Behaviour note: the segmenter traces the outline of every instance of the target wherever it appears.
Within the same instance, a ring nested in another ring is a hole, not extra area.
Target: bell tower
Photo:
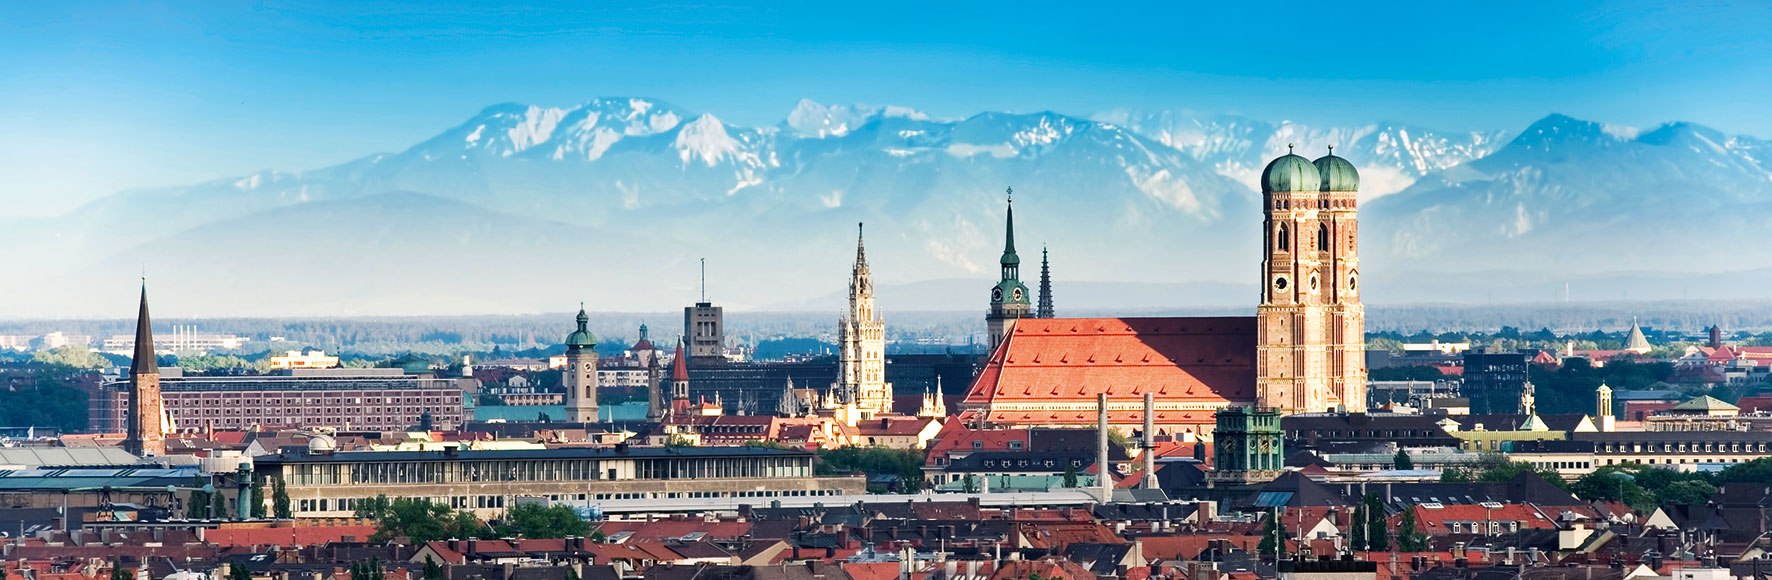
[[[590,423],[599,421],[597,395],[598,381],[597,368],[598,358],[594,336],[588,329],[588,316],[581,303],[581,309],[576,318],[577,329],[566,337],[565,365],[562,376],[563,386],[566,392],[565,397],[567,420],[571,422]]]
[[[1011,332],[1016,320],[1031,317],[1032,305],[1028,289],[1019,279],[1019,257],[1015,251],[1013,224],[1013,191],[1010,187],[1006,192],[1007,197],[1005,249],[1000,259],[1001,273],[1000,280],[992,289],[987,321],[991,351],[995,350]]]
[[[1357,413],[1366,409],[1363,322],[1363,308],[1359,299],[1356,205],[1358,178],[1350,162],[1331,154],[1313,162],[1290,152],[1268,164],[1261,177],[1264,211],[1264,245],[1262,297],[1258,310],[1257,404],[1288,414],[1340,410]]]

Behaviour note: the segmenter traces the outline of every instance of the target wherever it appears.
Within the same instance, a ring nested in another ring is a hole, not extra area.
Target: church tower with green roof
[[[598,421],[597,389],[598,385],[596,344],[594,335],[588,329],[588,316],[582,305],[576,318],[577,328],[565,340],[566,351],[562,377],[562,383],[565,389],[565,401],[567,420],[571,422],[590,423]]]
[[[1005,249],[1000,259],[1001,279],[991,290],[991,297],[987,320],[991,350],[995,351],[1012,330],[1015,321],[1032,316],[1032,306],[1028,289],[1019,279],[1020,258],[1015,251],[1012,196],[1012,188],[1005,191],[1009,196],[1006,218]]]

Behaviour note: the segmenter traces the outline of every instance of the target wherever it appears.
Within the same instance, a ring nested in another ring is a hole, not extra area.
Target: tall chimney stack
[[[1155,442],[1154,413],[1154,394],[1147,391],[1144,395],[1143,408],[1143,435],[1142,439],[1143,473],[1142,488],[1147,489],[1158,489],[1158,483],[1155,475],[1154,458]]]
[[[1109,438],[1108,433],[1109,427],[1108,406],[1106,393],[1099,393],[1097,398],[1098,414],[1098,482],[1100,489],[1101,501],[1104,505],[1112,501],[1114,485],[1112,472],[1109,460]]]

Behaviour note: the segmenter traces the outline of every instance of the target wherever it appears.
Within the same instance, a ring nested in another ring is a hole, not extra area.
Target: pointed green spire
[[[1001,264],[1005,269],[1005,278],[1010,278],[1009,267],[1019,265],[1019,257],[1016,252],[1014,241],[1013,206],[1013,187],[1005,189],[1008,197],[1008,208],[1006,214],[1006,230],[1005,247],[1001,260]]]

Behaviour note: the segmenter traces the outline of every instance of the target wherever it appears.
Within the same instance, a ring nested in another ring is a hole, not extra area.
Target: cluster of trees
[[[1643,511],[1666,505],[1703,505],[1712,499],[1722,486],[1732,483],[1772,484],[1772,458],[1763,458],[1744,463],[1733,465],[1719,472],[1686,472],[1641,465],[1608,466],[1577,479],[1570,487],[1570,491],[1583,499],[1594,500],[1619,501]]]
[[[90,388],[98,383],[98,376],[91,371],[73,367],[44,365],[34,368],[30,375],[15,378],[0,383],[0,425],[53,427],[64,432],[85,431],[89,420],[89,397],[82,385]]]
[[[1671,388],[1669,381],[1673,379],[1674,367],[1670,362],[1639,363],[1628,359],[1620,359],[1607,362],[1604,366],[1596,367],[1584,359],[1573,359],[1560,367],[1553,369],[1534,366],[1529,367],[1529,379],[1534,385],[1538,408],[1541,413],[1593,413],[1595,390],[1603,382],[1614,389],[1630,389]]]
[[[815,467],[816,474],[823,476],[838,475],[861,472],[873,475],[877,474],[898,476],[896,489],[880,490],[901,493],[916,493],[923,488],[922,468],[925,456],[919,450],[909,449],[904,450],[881,447],[868,447],[849,446],[838,449],[819,451]]]
[[[1502,455],[1491,454],[1484,457],[1484,461],[1469,467],[1449,467],[1442,472],[1441,481],[1448,482],[1483,482],[1496,483],[1508,481],[1522,473],[1533,472],[1548,482],[1561,488],[1568,489],[1568,484],[1564,482],[1560,475],[1553,471],[1540,469],[1528,463],[1507,461]]]
[[[590,524],[580,517],[571,507],[563,505],[544,506],[537,503],[527,503],[508,508],[501,519],[490,523],[483,522],[469,511],[452,509],[448,506],[421,498],[390,498],[379,496],[365,502],[355,510],[357,517],[376,521],[377,531],[370,540],[380,543],[396,537],[410,538],[414,543],[453,539],[514,537],[519,538],[562,538],[570,536],[585,536],[590,530]]]

